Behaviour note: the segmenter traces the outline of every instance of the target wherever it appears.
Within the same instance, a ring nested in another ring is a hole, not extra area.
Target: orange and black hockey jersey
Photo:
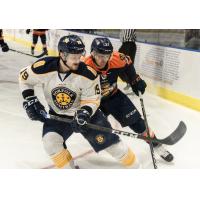
[[[92,57],[93,56],[89,56],[85,58],[84,62],[89,66],[96,70],[98,74],[100,74],[101,85],[105,83],[106,81],[111,85],[116,84],[116,90],[117,88],[117,80],[121,75],[125,75],[127,76],[130,83],[133,81],[136,76],[136,72],[131,60],[129,57],[124,55],[124,54],[117,52],[113,52],[113,53],[111,56],[111,57],[106,65],[103,69],[99,69]]]
[[[33,29],[33,35],[39,35],[37,36],[45,35],[45,32],[49,29]]]

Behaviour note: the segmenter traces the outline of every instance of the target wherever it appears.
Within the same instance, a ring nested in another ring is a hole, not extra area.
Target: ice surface
[[[22,107],[22,99],[18,85],[18,74],[20,69],[28,65],[37,59],[16,53],[10,51],[6,53],[0,52],[0,159],[0,168],[40,168],[47,167],[52,165],[51,161],[44,151],[41,140],[42,128],[42,123],[30,121]],[[200,168],[200,134],[199,132],[200,112],[195,111],[165,100],[153,95],[146,93],[144,96],[144,101],[150,127],[154,130],[158,138],[162,138],[165,137],[173,131],[182,119],[187,125],[187,132],[183,139],[173,146],[169,146],[166,148],[172,152],[175,158],[173,163],[167,163],[158,157],[157,156],[158,168],[175,169],[188,169]],[[122,168],[111,156],[104,152],[98,154],[92,153],[74,161],[82,168]],[[143,168],[153,169],[149,146],[144,141],[123,136],[121,138],[133,149],[141,163]],[[87,141],[79,134],[74,133],[67,142],[68,147],[74,157],[83,153],[91,149],[91,148]],[[139,100],[136,96],[128,95],[140,111],[140,105]],[[120,125],[112,117],[108,117],[115,129],[122,129]],[[44,104],[44,98],[41,94],[41,89],[37,87],[37,94]],[[125,84],[121,84],[120,87],[123,88]],[[128,127],[124,129],[131,131]]]

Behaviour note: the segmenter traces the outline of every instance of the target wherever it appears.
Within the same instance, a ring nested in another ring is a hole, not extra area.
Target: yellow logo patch
[[[43,60],[41,61],[39,61],[33,64],[33,68],[35,68],[45,65],[45,61]]]
[[[73,104],[76,98],[76,93],[67,88],[63,87],[58,87],[52,90],[52,97],[53,101],[56,106],[57,107],[61,110],[65,110],[70,108]]]
[[[104,135],[100,134],[95,137],[95,138],[98,144],[103,144],[105,141],[105,139]]]
[[[60,105],[65,106],[71,102],[71,97],[65,93],[60,93],[56,95],[56,100]]]

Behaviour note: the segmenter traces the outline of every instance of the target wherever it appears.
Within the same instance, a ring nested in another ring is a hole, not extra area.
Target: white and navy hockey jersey
[[[47,57],[37,61],[32,65],[25,68],[21,70],[19,78],[19,82],[21,91],[24,98],[34,95],[34,86],[38,84],[42,84],[43,89],[45,98],[48,104],[51,111],[59,115],[74,116],[76,110],[85,107],[89,108],[92,112],[93,115],[99,106],[100,102],[100,85],[99,77],[95,70],[81,62],[77,71],[72,71],[65,73],[59,73],[59,57]]]

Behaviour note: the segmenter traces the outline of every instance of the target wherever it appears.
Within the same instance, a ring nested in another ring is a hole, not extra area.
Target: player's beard
[[[62,62],[64,66],[64,68],[65,68],[71,71],[76,71],[78,69],[79,65],[80,62],[76,63],[71,63],[71,65],[68,65],[67,61],[61,58]]]
[[[76,71],[78,69],[79,65],[79,63],[73,63],[72,66],[68,66],[69,69],[73,71]]]

